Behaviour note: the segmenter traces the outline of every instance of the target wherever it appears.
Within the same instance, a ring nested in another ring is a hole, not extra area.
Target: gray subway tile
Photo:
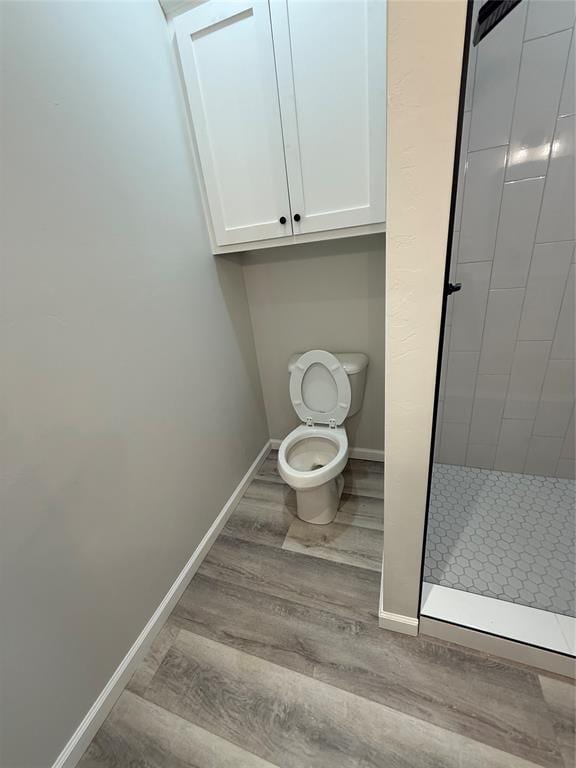
[[[516,346],[513,361],[510,382],[504,413],[504,419],[534,419],[538,408],[538,404],[546,370],[550,350],[551,342],[541,341],[519,341]]]
[[[525,38],[527,40],[540,36],[548,35],[561,30],[566,29],[574,24],[575,8],[573,0],[538,0],[529,2],[528,15],[526,23]]]
[[[576,89],[575,76],[576,76],[575,69],[576,68],[575,55],[576,44],[573,37],[567,66],[559,110],[559,116],[567,116],[575,113],[575,93]]]
[[[461,465],[465,464],[467,439],[468,433],[468,424],[443,422],[441,430],[440,445],[438,453],[437,461],[441,463]]]
[[[570,360],[550,360],[547,369],[534,426],[534,434],[539,436],[558,437],[564,437],[568,427],[574,405],[575,379],[574,362]]]
[[[496,446],[498,439],[509,377],[505,375],[478,375],[476,382],[476,387],[470,429],[469,442],[478,446]],[[478,463],[473,466],[480,466]]]
[[[525,3],[521,3],[482,41],[482,45],[478,47],[475,74],[470,142],[470,150],[476,150],[508,143],[522,46],[526,10]]]
[[[535,245],[526,291],[519,331],[519,340],[553,340],[568,276],[571,267],[573,243],[548,243]]]
[[[564,440],[560,458],[570,459],[574,459],[576,451],[575,442],[576,442],[575,429],[575,419],[574,412],[573,410]]]
[[[568,459],[560,458],[557,465],[555,476],[560,477],[558,478],[575,479],[576,477],[576,463],[575,459]]]
[[[462,210],[462,204],[464,192],[466,173],[466,165],[470,130],[471,112],[467,111],[463,116],[459,162],[457,186],[457,191],[454,226],[457,230],[461,227]]]
[[[445,395],[447,370],[447,366],[449,355],[450,343],[451,329],[451,325],[446,325],[444,332],[444,342],[442,354],[440,380],[439,397],[443,399]]]
[[[554,338],[551,355],[552,359],[574,359],[576,352],[575,348],[576,344],[575,334],[576,326],[575,291],[576,276],[574,264],[572,264],[569,272],[563,297]]]
[[[524,44],[510,142],[506,180],[515,180],[537,176],[546,173],[549,155],[555,128],[571,37],[571,31],[564,31],[553,35],[536,39]]]
[[[479,368],[479,372],[483,374],[509,374],[511,370],[514,351],[518,333],[524,295],[524,291],[521,287],[514,289],[496,289],[489,292]]]
[[[466,466],[493,469],[496,451],[496,445],[479,445],[469,444],[467,451],[466,462]]]
[[[478,353],[461,351],[450,349],[446,373],[446,384],[444,394],[444,422],[469,423],[471,418],[478,361]]]
[[[491,288],[511,288],[524,286],[527,280],[544,186],[544,178],[538,178],[505,183],[496,243]]]
[[[558,461],[562,445],[562,439],[553,437],[548,437],[532,436],[529,444],[524,471],[528,474],[550,476],[554,476],[556,471]]]
[[[511,472],[522,472],[524,467],[525,459],[528,449],[532,427],[532,421],[519,419],[503,419],[494,464],[494,468],[504,471]]]
[[[576,115],[558,119],[552,150],[537,233],[537,243],[552,242],[571,240],[575,240],[575,133]]]
[[[453,304],[451,344],[451,350],[463,352],[479,352],[481,347],[485,314],[489,287],[491,266],[490,262],[477,262],[457,265],[456,280],[462,284],[462,290],[451,297]]]
[[[506,147],[497,147],[469,154],[467,164],[460,235],[459,263],[493,260],[506,159]]]

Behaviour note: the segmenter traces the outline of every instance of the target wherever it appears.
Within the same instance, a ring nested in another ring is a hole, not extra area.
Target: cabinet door
[[[295,234],[376,223],[385,221],[386,137],[386,5],[384,0],[270,0],[292,214],[300,214],[300,221],[293,224]]]
[[[291,221],[276,79],[269,9],[267,1],[210,0],[175,19],[177,40],[215,239],[218,246],[292,235]],[[280,224],[280,217],[286,217],[286,224]]]

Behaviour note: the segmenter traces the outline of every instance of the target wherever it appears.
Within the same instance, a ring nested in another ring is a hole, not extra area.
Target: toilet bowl
[[[278,467],[281,478],[296,491],[298,517],[307,522],[318,524],[329,524],[336,515],[344,483],[342,473],[348,458],[348,441],[345,429],[341,427],[335,428],[301,425],[292,431],[281,444],[278,455]]]
[[[358,353],[337,356],[323,350],[312,350],[290,360],[290,396],[294,408],[303,423],[292,431],[281,443],[278,454],[278,467],[281,478],[296,492],[298,518],[316,524],[327,524],[333,521],[337,513],[344,483],[342,472],[348,460],[348,439],[343,423],[353,406],[353,413],[360,409],[365,381],[365,371],[368,361],[365,355]]]

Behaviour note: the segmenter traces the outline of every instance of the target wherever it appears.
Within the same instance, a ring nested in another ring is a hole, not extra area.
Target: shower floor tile
[[[436,463],[433,468],[424,577],[425,581],[564,615],[576,616],[575,593],[575,484],[573,480],[519,474]]]

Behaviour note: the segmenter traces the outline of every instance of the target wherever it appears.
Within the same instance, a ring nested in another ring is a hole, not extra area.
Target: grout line
[[[504,181],[505,185],[510,184],[514,184],[533,180],[537,180],[545,178],[544,174],[539,176],[525,177],[526,178],[515,179]]]
[[[568,27],[544,34],[528,38],[524,38],[523,44],[548,37],[551,37],[555,35],[560,34],[567,31],[571,31],[573,29],[573,25],[571,25]]]
[[[506,148],[509,146],[509,142],[505,144],[493,145],[473,150],[469,150],[467,153],[468,155],[486,151],[493,149],[502,148]]]

